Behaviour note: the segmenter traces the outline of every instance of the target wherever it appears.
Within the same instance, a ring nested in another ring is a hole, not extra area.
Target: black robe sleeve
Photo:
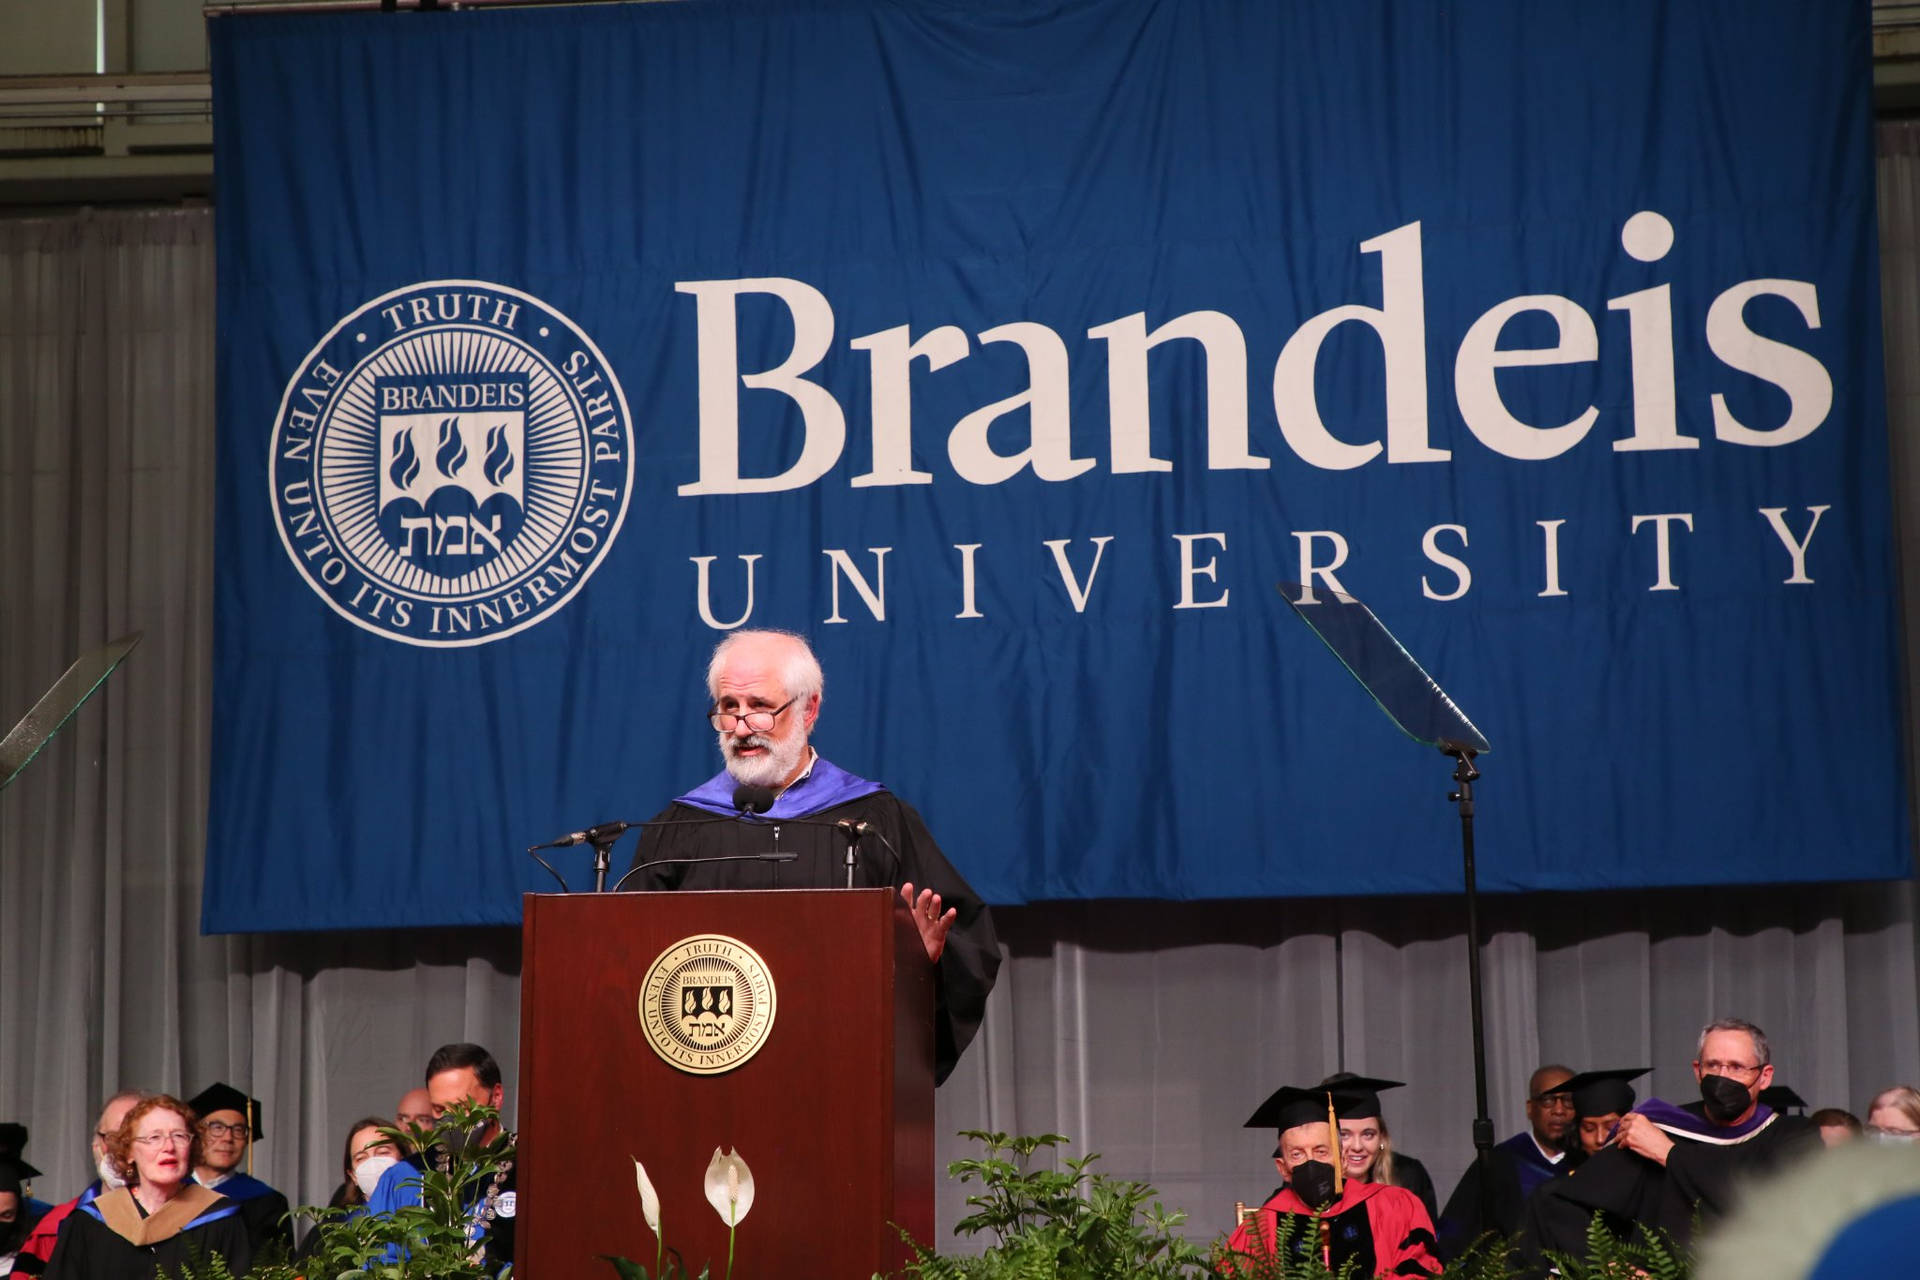
[[[1763,1175],[1785,1163],[1822,1149],[1818,1128],[1804,1117],[1781,1115],[1765,1130],[1744,1143],[1728,1146],[1678,1141],[1668,1156],[1657,1223],[1684,1243],[1688,1239],[1696,1213],[1703,1224],[1711,1223],[1727,1211],[1738,1182]]]
[[[977,1032],[984,1018],[986,1000],[995,980],[1001,959],[995,930],[986,905],[946,859],[915,810],[900,802],[902,837],[897,846],[902,865],[895,878],[895,886],[911,882],[916,892],[929,888],[942,895],[943,907],[954,909],[957,915],[936,970],[935,1061],[936,1085],[945,1080]]]
[[[625,887],[652,891],[845,887],[847,835],[835,825],[843,821],[869,823],[876,833],[861,840],[856,852],[855,886],[897,888],[907,883],[936,892],[957,914],[935,974],[935,1081],[943,1083],[979,1029],[1000,962],[997,937],[987,906],[946,858],[916,810],[884,790],[831,808],[804,820],[737,820],[675,803],[657,815],[637,846]],[[740,861],[702,865],[717,857],[770,852],[797,854],[790,863]],[[692,859],[693,863],[638,869],[645,863],[665,859]]]
[[[1509,1237],[1520,1229],[1524,1207],[1519,1170],[1511,1153],[1497,1146],[1488,1151],[1484,1188],[1478,1162],[1470,1163],[1451,1194],[1437,1225],[1442,1259],[1453,1262],[1481,1236],[1491,1231]]]
[[[248,1238],[254,1253],[259,1254],[272,1242],[280,1243],[283,1258],[293,1249],[293,1235],[288,1198],[277,1190],[239,1203],[239,1215],[245,1224]]]
[[[1426,1209],[1430,1220],[1437,1225],[1440,1220],[1436,1197],[1436,1191],[1429,1172],[1421,1161],[1413,1157],[1394,1152],[1394,1183],[1412,1192],[1419,1198]]]

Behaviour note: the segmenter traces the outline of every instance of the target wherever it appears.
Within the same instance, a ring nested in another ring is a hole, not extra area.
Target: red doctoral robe
[[[1337,1272],[1348,1258],[1358,1259],[1360,1275],[1423,1278],[1441,1274],[1431,1219],[1417,1196],[1401,1187],[1348,1180],[1338,1201],[1318,1217],[1329,1224],[1330,1266]],[[1297,1215],[1300,1219],[1294,1239],[1294,1248],[1320,1250],[1320,1228],[1310,1208],[1288,1187],[1284,1187],[1234,1231],[1226,1246],[1230,1254],[1273,1257],[1280,1214]]]

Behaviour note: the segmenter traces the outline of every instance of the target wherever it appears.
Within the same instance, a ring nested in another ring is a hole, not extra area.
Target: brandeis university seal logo
[[[568,602],[604,558],[623,521],[632,479],[633,425],[621,388],[601,352],[568,318],[526,293],[478,281],[444,280],[412,285],[369,302],[340,322],[309,354],[284,395],[274,432],[269,476],[278,529],[289,556],[313,589],[346,619],[377,634],[426,647],[482,644],[533,626]]]
[[[773,1026],[776,1000],[771,973],[759,955],[744,943],[727,936],[707,934],[685,938],[660,955],[650,966],[641,985],[638,1014],[647,1040],[660,1057],[679,1070],[695,1074],[717,1074],[741,1065],[763,1046]]]

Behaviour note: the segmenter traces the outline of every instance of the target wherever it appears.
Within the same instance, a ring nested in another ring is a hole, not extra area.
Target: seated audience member
[[[379,1117],[363,1117],[350,1127],[343,1152],[343,1181],[333,1194],[328,1207],[357,1209],[364,1213],[370,1196],[387,1170],[399,1164],[402,1157],[400,1145],[384,1130],[388,1123]]]
[[[1345,1177],[1360,1182],[1379,1182],[1413,1191],[1427,1210],[1430,1221],[1437,1215],[1436,1195],[1430,1175],[1420,1160],[1395,1150],[1381,1109],[1379,1093],[1404,1086],[1402,1082],[1356,1076],[1347,1071],[1325,1077],[1320,1086],[1334,1088]]]
[[[1575,1073],[1561,1064],[1542,1065],[1531,1075],[1524,1109],[1530,1128],[1503,1141],[1491,1149],[1484,1178],[1476,1162],[1470,1163],[1446,1203],[1439,1225],[1443,1257],[1453,1259],[1482,1234],[1491,1231],[1509,1237],[1520,1229],[1526,1203],[1539,1187],[1570,1172],[1574,1162],[1567,1152],[1578,1143],[1574,1131],[1574,1102],[1566,1086]]]
[[[40,1275],[44,1268],[44,1262],[36,1256],[20,1252],[33,1226],[26,1208],[26,1197],[23,1185],[13,1165],[0,1163],[0,1275]]]
[[[471,1043],[443,1045],[430,1059],[425,1070],[425,1082],[436,1120],[452,1105],[464,1101],[500,1109],[505,1096],[499,1066],[486,1049]],[[512,1262],[517,1201],[514,1161],[510,1159],[482,1186],[475,1188],[468,1208],[475,1225],[475,1238],[483,1250],[486,1274],[496,1275]],[[421,1203],[421,1172],[438,1163],[443,1170],[450,1158],[445,1146],[449,1136],[442,1132],[435,1142],[387,1169],[368,1198],[369,1213],[378,1216]],[[457,1135],[465,1146],[487,1145],[503,1131],[497,1119],[479,1132]]]
[[[425,1088],[414,1088],[404,1094],[397,1104],[394,1123],[395,1127],[410,1134],[428,1134],[433,1129],[435,1120],[430,1100]]]
[[[111,1190],[124,1185],[108,1149],[109,1142],[133,1107],[147,1095],[141,1091],[124,1090],[113,1095],[104,1103],[89,1140],[89,1150],[97,1176],[76,1198],[55,1207],[36,1221],[21,1251],[44,1263],[51,1259],[61,1226],[74,1211],[96,1198],[102,1191]]]
[[[400,1144],[386,1132],[387,1120],[369,1115],[356,1121],[349,1127],[342,1155],[342,1181],[330,1198],[327,1208],[347,1210],[345,1216],[331,1221],[338,1222],[351,1221],[368,1213],[368,1199],[387,1170],[399,1164],[402,1153]],[[311,1257],[320,1240],[319,1232],[308,1233],[296,1253],[296,1258],[303,1260]]]
[[[24,1125],[14,1122],[0,1123],[0,1165],[10,1166],[22,1182],[21,1194],[25,1197],[22,1202],[23,1216],[31,1224],[53,1208],[53,1204],[34,1198],[31,1179],[41,1176],[41,1171],[26,1161],[24,1151],[30,1133]]]
[[[1709,1225],[1725,1214],[1737,1179],[1765,1172],[1821,1147],[1817,1130],[1807,1117],[1783,1115],[1758,1102],[1757,1095],[1773,1081],[1770,1048],[1762,1031],[1751,1023],[1729,1018],[1711,1023],[1702,1031],[1693,1067],[1702,1099],[1679,1107],[1654,1098],[1638,1105],[1618,1123],[1613,1144],[1590,1157],[1574,1177],[1549,1184],[1529,1203],[1521,1253],[1538,1268],[1546,1250],[1584,1255],[1588,1224],[1598,1210],[1623,1234],[1634,1223],[1664,1230],[1685,1244],[1697,1219]]]
[[[189,1104],[200,1116],[202,1152],[194,1172],[197,1181],[238,1204],[256,1254],[271,1241],[278,1241],[285,1250],[292,1247],[293,1237],[287,1197],[241,1168],[244,1161],[250,1169],[251,1142],[264,1139],[259,1101],[224,1083],[215,1083],[190,1100]]]
[[[1227,1244],[1227,1266],[1248,1270],[1234,1259],[1275,1257],[1284,1217],[1293,1221],[1292,1247],[1296,1253],[1316,1252],[1321,1262],[1337,1273],[1351,1261],[1357,1276],[1425,1277],[1440,1274],[1431,1221],[1417,1196],[1403,1187],[1347,1179],[1336,1138],[1339,1095],[1337,1089],[1283,1087],[1267,1099],[1247,1122],[1246,1127],[1277,1129],[1276,1167],[1287,1183],[1235,1230]]]
[[[1878,1142],[1908,1143],[1920,1138],[1920,1089],[1907,1085],[1895,1085],[1876,1095],[1868,1109],[1866,1136]]]
[[[1632,1111],[1637,1095],[1629,1082],[1649,1072],[1652,1068],[1633,1068],[1583,1072],[1571,1078],[1565,1086],[1573,1098],[1577,1138],[1582,1159],[1599,1151],[1611,1141],[1615,1128],[1624,1115]]]
[[[1822,1108],[1812,1113],[1808,1118],[1818,1128],[1823,1144],[1829,1147],[1839,1146],[1859,1138],[1863,1133],[1862,1121],[1842,1108]]]
[[[55,1280],[154,1280],[155,1275],[172,1276],[189,1260],[203,1270],[211,1255],[219,1255],[234,1275],[244,1275],[251,1265],[252,1247],[238,1204],[194,1181],[191,1173],[202,1157],[194,1112],[185,1104],[164,1094],[136,1102],[108,1143],[108,1154],[125,1186],[103,1192],[71,1215],[61,1232],[45,1274]]]

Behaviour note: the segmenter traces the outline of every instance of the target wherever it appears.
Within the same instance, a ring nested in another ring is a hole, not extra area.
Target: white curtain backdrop
[[[299,1201],[324,1200],[334,1186],[345,1125],[363,1113],[388,1113],[438,1043],[472,1039],[494,1050],[513,1085],[518,1052],[518,932],[440,929],[209,938],[198,935],[212,670],[213,211],[201,208],[0,220],[0,722],[9,725],[81,649],[138,628],[147,638],[105,688],[0,800],[0,1118],[27,1122],[42,1196],[67,1198],[90,1176],[84,1145],[101,1097],[124,1085],[189,1093],[218,1078],[253,1090],[267,1107],[255,1171]],[[1272,1185],[1271,1136],[1238,1127],[1271,1088],[1343,1068],[1410,1082],[1386,1098],[1396,1146],[1427,1161],[1443,1196],[1468,1162],[1473,1101],[1463,910],[1457,898],[1178,904],[1107,901],[997,911],[1007,959],[981,1036],[938,1098],[943,1161],[966,1151],[955,1130],[1061,1131],[1111,1173],[1151,1181],[1205,1239],[1229,1226],[1233,1201],[1262,1199]],[[1684,1096],[1697,1027],[1714,1015],[1745,1015],[1770,1031],[1780,1076],[1814,1103],[1860,1109],[1886,1083],[1920,1080],[1913,884],[1889,884],[1487,898],[1484,996],[1493,1115],[1502,1136],[1519,1127],[1527,1074],[1543,1060],[1583,1067],[1654,1065],[1653,1091]],[[1880,195],[1889,415],[1908,654],[1920,632],[1920,127],[1881,125]],[[1399,801],[1431,809],[1434,858],[1459,858],[1446,762],[1436,756],[1432,790]],[[1520,780],[1497,753],[1478,792],[1484,822]],[[1783,744],[1774,786],[1792,788],[1795,755],[1820,743]],[[964,1187],[942,1185],[940,1233],[963,1211]],[[259,857],[275,857],[273,831],[259,832]],[[593,1116],[580,1115],[578,1140],[594,1140]]]

